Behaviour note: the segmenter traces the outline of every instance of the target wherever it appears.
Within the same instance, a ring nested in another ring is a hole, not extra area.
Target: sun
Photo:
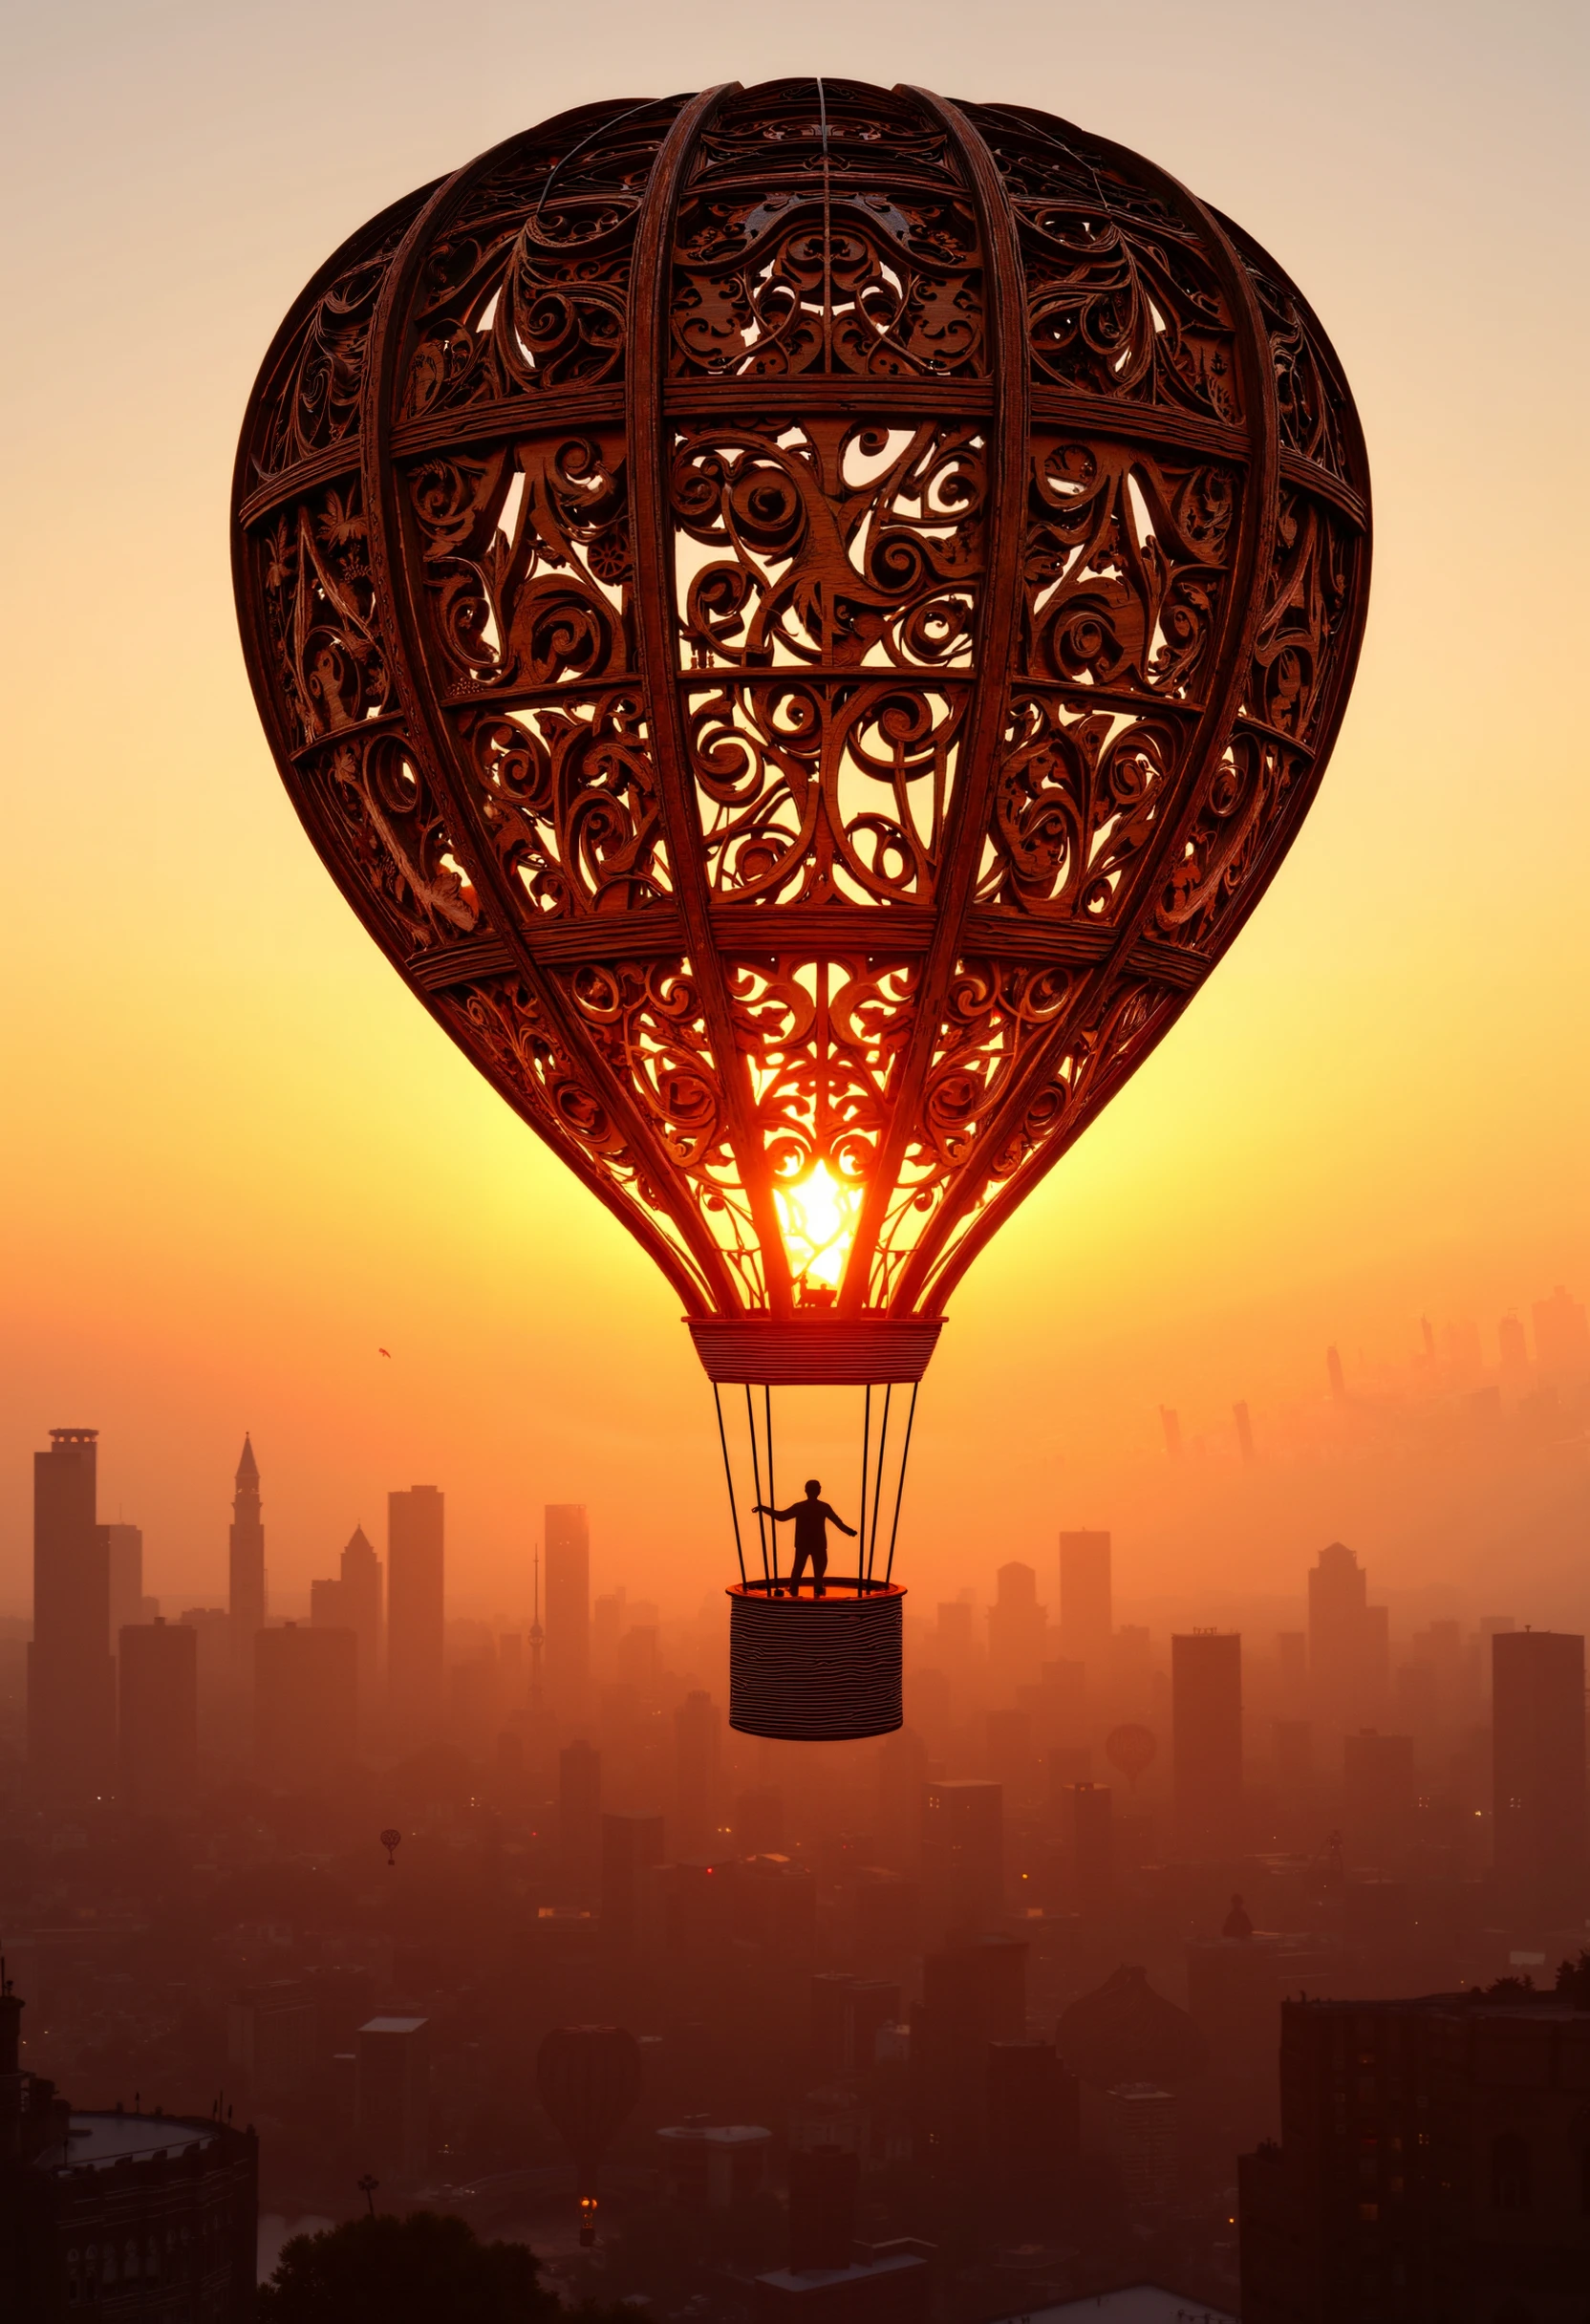
[[[810,1304],[829,1304],[837,1292],[856,1229],[862,1194],[862,1187],[836,1174],[820,1159],[798,1179],[774,1189],[781,1229],[799,1294]]]

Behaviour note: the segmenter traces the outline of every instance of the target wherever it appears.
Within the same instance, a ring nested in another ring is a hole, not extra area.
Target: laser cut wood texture
[[[584,108],[526,132],[374,220],[308,286],[265,360],[239,448],[234,535],[238,604],[254,689],[285,781],[315,847],[373,936],[456,1042],[664,1269],[692,1318],[840,1324],[935,1318],[964,1267],[1177,1018],[1264,892],[1311,801],[1342,717],[1363,630],[1370,556],[1367,464],[1343,372],[1303,299],[1260,248],[1149,162],[1029,108],[951,104],[920,91],[798,81]],[[791,1193],[836,1189],[850,1242],[844,1271],[792,1230]]]

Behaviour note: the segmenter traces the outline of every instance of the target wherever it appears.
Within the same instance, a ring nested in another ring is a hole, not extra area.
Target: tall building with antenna
[[[234,1660],[240,1672],[250,1677],[253,1668],[253,1637],[265,1627],[267,1615],[265,1536],[262,1518],[259,1471],[247,1431],[235,1474],[233,1515],[228,1537],[228,1609]]]
[[[112,1792],[116,1761],[116,1680],[111,1640],[108,1531],[97,1519],[97,1430],[53,1429],[49,1451],[34,1454],[33,1541],[33,1636],[28,1651],[28,1730],[30,1765],[34,1786],[44,1797],[74,1805]]]

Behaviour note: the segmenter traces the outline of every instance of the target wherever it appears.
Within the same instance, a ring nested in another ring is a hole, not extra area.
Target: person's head
[[[821,1481],[816,1479],[810,1479],[806,1481],[805,1490],[806,1496],[816,1498],[821,1493]]]

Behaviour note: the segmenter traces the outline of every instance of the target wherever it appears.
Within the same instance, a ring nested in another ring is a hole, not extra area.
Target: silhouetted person
[[[809,1558],[815,1597],[826,1595],[824,1585],[827,1560],[826,1527],[830,1521],[847,1535],[855,1538],[856,1530],[848,1526],[821,1497],[821,1480],[807,1480],[805,1489],[806,1498],[782,1511],[758,1503],[754,1513],[770,1517],[775,1522],[794,1520],[795,1527],[795,1556],[789,1582],[791,1594],[798,1595],[801,1575]]]

